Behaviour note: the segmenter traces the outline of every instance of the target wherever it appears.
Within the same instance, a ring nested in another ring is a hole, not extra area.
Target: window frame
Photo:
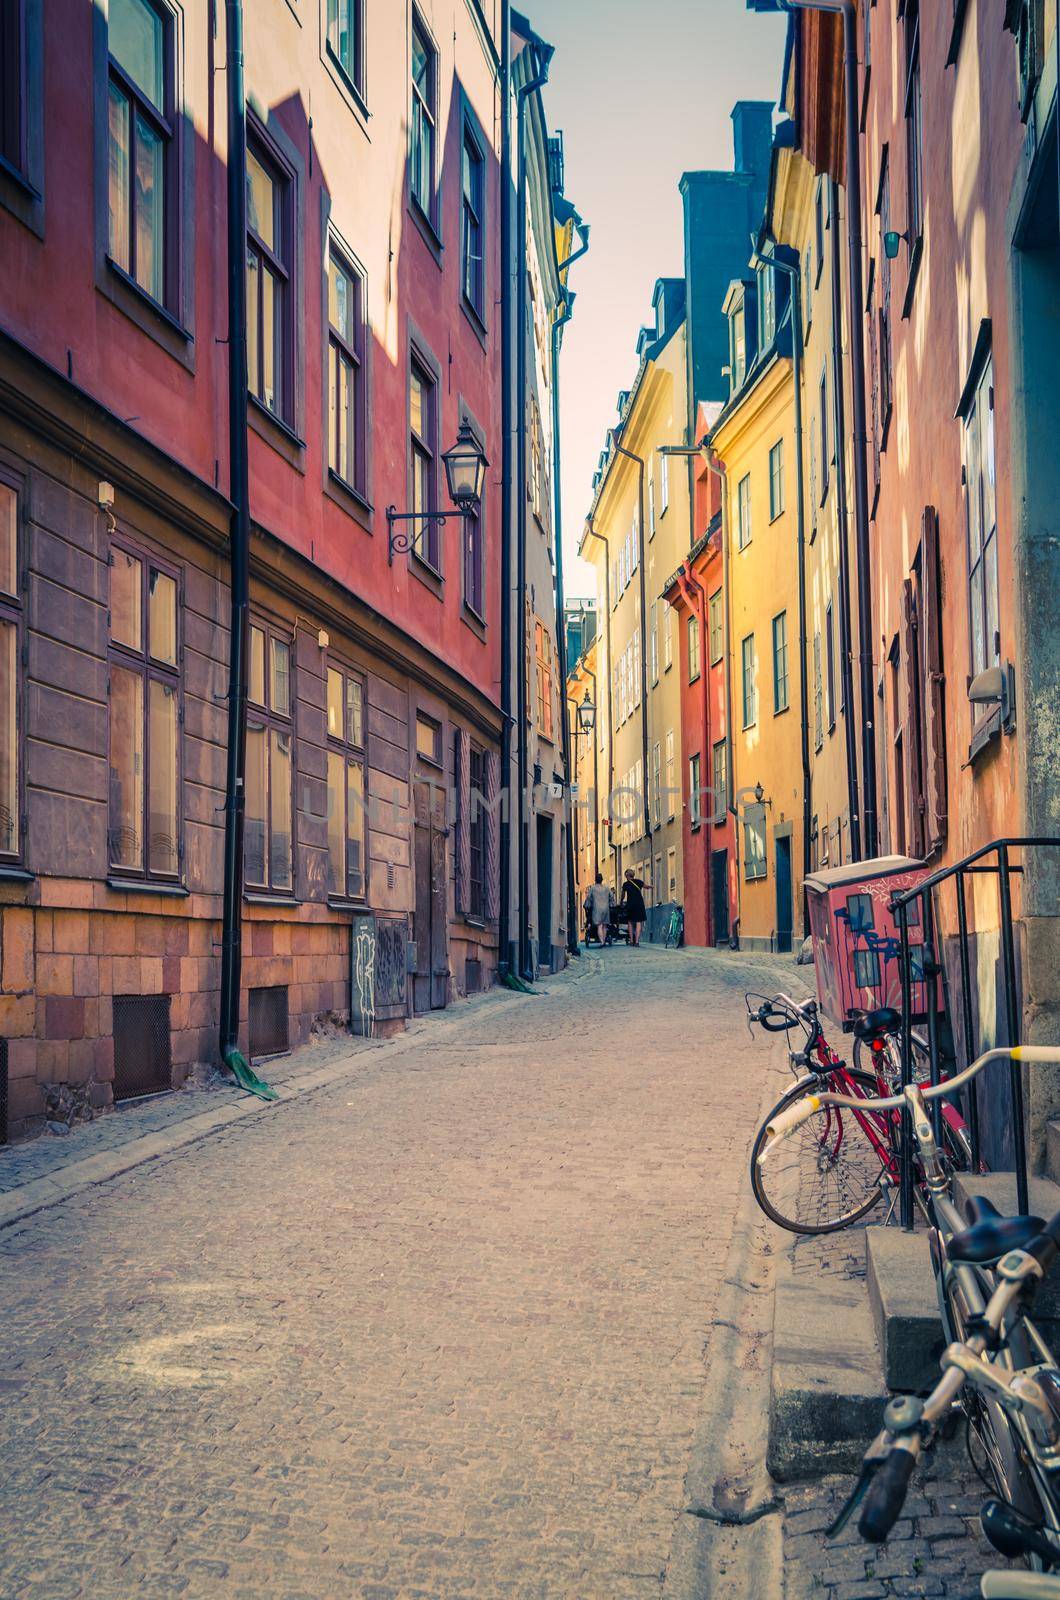
[[[264,855],[265,883],[251,882],[246,863],[246,846],[244,840],[244,865],[245,895],[250,898],[265,896],[294,900],[297,871],[295,785],[297,766],[297,748],[295,727],[296,681],[295,641],[292,630],[258,612],[252,612],[248,623],[247,726],[260,724],[265,731],[266,781]],[[291,784],[290,803],[290,885],[276,885],[273,880],[273,812],[272,737],[273,733],[289,735]],[[275,641],[287,646],[289,665],[289,708],[287,713],[277,712],[272,705],[272,646]],[[264,636],[264,690],[266,706],[251,700],[251,648],[254,628]]]
[[[923,115],[921,61],[921,25],[920,0],[905,0],[904,15],[904,64],[903,115],[906,125],[907,178],[907,210],[906,229],[910,253],[909,276],[913,280],[923,236]]]
[[[785,511],[784,476],[784,440],[782,436],[769,449],[769,460],[770,522],[774,521]]]
[[[277,392],[278,405],[274,409],[252,384],[248,349],[248,398],[258,412],[290,433],[295,430],[296,390],[295,370],[296,350],[295,330],[298,287],[296,279],[297,175],[259,120],[247,118],[247,153],[254,158],[272,180],[274,191],[274,232],[281,235],[282,255],[278,255],[253,229],[248,211],[246,256],[253,254],[267,266],[275,284],[274,294],[279,326],[274,351],[282,363]],[[259,370],[263,376],[264,295],[258,294],[257,336]]]
[[[702,667],[702,647],[700,621],[698,616],[693,612],[689,614],[687,626],[688,680],[689,684],[696,682],[701,675]]]
[[[764,802],[745,806],[744,817],[744,855],[745,881],[749,882],[765,880],[768,875],[768,847],[766,809]],[[749,844],[753,838],[760,844],[760,850],[752,851]]]
[[[965,509],[966,589],[968,613],[969,677],[1002,663],[996,451],[994,367],[991,342],[981,335],[981,347],[976,354],[960,408]],[[996,706],[973,707],[973,738],[997,713]],[[993,462],[992,489],[992,519],[988,531],[985,524],[988,462]],[[992,574],[997,627],[990,638],[989,579]],[[984,399],[989,426],[990,450],[985,450],[982,424]],[[976,600],[976,576],[981,579]],[[977,664],[978,649],[982,651],[981,664]],[[973,503],[976,509],[973,529]]]
[[[713,666],[721,662],[724,654],[724,599],[723,590],[721,586],[708,597],[709,644],[708,642],[709,664]]]
[[[0,869],[18,869],[24,858],[27,816],[25,788],[26,678],[23,662],[26,632],[25,597],[26,593],[24,565],[26,541],[23,534],[25,494],[25,481],[0,467],[0,488],[9,489],[14,497],[14,547],[13,552],[14,592],[10,593],[0,585],[0,622],[14,629],[14,688],[15,722],[12,752],[14,771],[13,791],[15,804],[14,826],[15,848],[10,851],[0,850]]]
[[[333,8],[336,14],[335,21],[337,26],[337,13],[339,0],[325,0],[324,13],[324,49],[327,57],[338,71],[345,86],[353,92],[362,107],[366,107],[366,66],[365,7],[364,0],[346,0],[353,17],[353,24],[348,33],[352,41],[353,57],[352,69],[333,42]]]
[[[832,600],[828,600],[825,610],[825,703],[826,725],[828,733],[834,732],[836,724],[836,691],[834,617]]]
[[[408,197],[414,212],[423,218],[436,237],[439,231],[438,206],[438,111],[439,53],[437,45],[419,9],[414,6],[411,11],[409,42],[409,130]],[[421,124],[417,118],[417,107],[429,132],[426,206],[417,190],[417,170],[416,151],[419,147],[417,129]],[[427,94],[422,93],[416,82],[413,66],[417,34],[422,42],[427,63]]]
[[[787,632],[787,613],[785,609],[772,618],[771,633],[773,660],[773,683],[774,717],[790,709],[790,698],[789,647]],[[781,625],[778,638],[778,623]]]
[[[367,357],[367,281],[364,269],[333,230],[329,228],[326,235],[325,292],[325,344],[327,371],[326,381],[328,406],[326,411],[328,443],[326,465],[328,477],[368,506],[369,420]],[[338,454],[338,410],[335,371],[339,362],[344,362],[353,374],[355,399],[353,425],[355,438],[353,478],[333,463]],[[353,344],[332,324],[330,308],[331,269],[333,261],[355,289]],[[331,425],[334,413],[335,431]]]
[[[462,113],[461,159],[461,290],[463,305],[482,329],[486,328],[487,284],[486,243],[488,236],[487,161],[485,143],[466,106]],[[473,151],[478,173],[479,190],[477,213],[474,206],[474,196],[469,201],[465,178],[465,159],[469,148]],[[478,231],[479,253],[476,283],[471,284],[474,292],[469,292],[469,268],[472,258],[469,248],[468,225],[469,213]]]
[[[741,639],[741,706],[742,726],[745,730],[757,726],[758,716],[758,706],[757,687],[754,681],[757,667],[755,635],[753,631]],[[751,651],[746,650],[749,644]],[[751,675],[749,681],[748,676],[749,670]]]
[[[829,444],[831,431],[829,427],[829,384],[827,363],[823,363],[819,385],[819,416],[821,457],[820,505],[823,506],[827,498],[830,485],[830,464],[831,460]]]
[[[326,752],[329,765],[326,780],[330,824],[331,792],[330,761],[333,756],[344,762],[343,802],[343,887],[341,891],[330,886],[332,865],[330,832],[328,842],[329,876],[328,904],[362,904],[368,900],[369,852],[367,729],[368,714],[367,675],[363,670],[354,667],[341,657],[329,652],[325,663],[325,702]],[[350,870],[348,857],[349,833],[349,769],[352,765],[361,772],[362,814],[361,850],[362,854],[361,887],[360,892],[350,889]],[[329,672],[340,675],[342,691],[343,734],[341,738],[332,733],[330,726]],[[351,682],[357,684],[360,691],[361,723],[361,742],[359,746],[350,736],[350,731],[346,725],[348,706],[348,686]]]
[[[410,347],[408,369],[407,436],[410,508],[415,509],[416,454],[426,461],[428,490],[427,503],[419,515],[424,519],[422,528],[413,522],[413,536],[410,542],[410,557],[437,579],[443,579],[443,552],[442,525],[435,520],[426,520],[428,514],[438,511],[440,445],[440,381],[436,366],[417,341],[413,340]],[[425,433],[414,433],[412,422],[412,377],[417,373],[426,395]]]
[[[142,843],[140,868],[113,860],[114,816],[108,778],[107,815],[107,878],[131,884],[143,883],[181,888],[184,878],[183,733],[184,711],[183,634],[182,619],[184,592],[182,567],[168,559],[159,557],[122,531],[115,531],[110,538],[108,548],[108,572],[114,573],[114,553],[119,551],[140,564],[140,603],[141,645],[137,649],[112,637],[113,595],[108,585],[107,684],[108,729],[107,736],[108,771],[112,773],[113,704],[112,677],[114,667],[138,675],[142,682]],[[150,684],[157,681],[175,690],[176,707],[175,774],[175,869],[170,873],[150,866],[150,832],[149,827],[151,784]],[[152,654],[150,634],[150,575],[153,570],[174,582],[174,663],[169,664]]]
[[[712,785],[714,804],[712,821],[716,825],[724,824],[727,813],[728,767],[728,741],[726,736],[712,744]],[[720,774],[719,771],[719,751],[720,753]]]
[[[697,831],[705,819],[701,807],[701,790],[702,786],[701,767],[701,752],[694,752],[688,759],[689,795],[689,822],[691,831]]]
[[[106,193],[105,261],[108,268],[128,287],[167,318],[180,320],[179,194],[180,190],[180,149],[178,108],[177,17],[165,0],[138,0],[160,20],[162,31],[163,106],[157,107],[111,52],[109,8],[105,22],[106,34]],[[136,158],[138,117],[142,117],[158,136],[162,154],[161,295],[157,295],[136,276],[137,208]],[[128,107],[127,238],[130,265],[124,266],[114,254],[110,208],[111,100],[115,87],[124,98]]]
[[[666,729],[664,740],[664,768],[666,776],[666,800],[667,806],[666,819],[671,823],[676,817],[676,749],[674,728]]]
[[[751,515],[751,476],[749,471],[737,482],[737,520],[738,550],[743,551],[749,546],[753,538]]]

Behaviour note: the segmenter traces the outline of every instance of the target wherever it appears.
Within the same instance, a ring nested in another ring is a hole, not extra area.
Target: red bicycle
[[[796,1080],[770,1112],[756,1136],[751,1153],[751,1182],[756,1201],[767,1216],[781,1227],[801,1235],[833,1232],[860,1220],[889,1196],[888,1218],[898,1192],[901,1112],[824,1107],[802,1125],[780,1154],[764,1164],[761,1157],[770,1136],[767,1128],[783,1110],[827,1091],[871,1102],[898,1093],[901,1084],[900,1013],[890,1007],[861,1013],[853,1021],[854,1063],[848,1066],[830,1046],[821,1025],[815,1000],[797,1002],[783,993],[772,998],[746,995],[749,1022],[772,1032],[804,1031],[803,1047],[788,1053]],[[971,1146],[966,1125],[957,1106],[942,1101],[942,1151],[951,1168],[965,1170],[971,1165]],[[913,1034],[914,1078],[925,1087],[930,1083],[927,1041]],[[922,1175],[915,1159],[914,1175],[918,1200],[922,1189]]]

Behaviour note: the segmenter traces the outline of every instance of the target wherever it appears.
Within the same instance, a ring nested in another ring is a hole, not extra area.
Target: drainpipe
[[[853,666],[851,641],[850,577],[847,520],[847,492],[845,451],[842,447],[845,431],[844,365],[841,336],[842,308],[841,270],[838,250],[832,248],[832,333],[835,406],[837,491],[839,515],[840,641],[845,724],[847,776],[852,855],[855,860],[861,859],[862,831],[858,799],[858,777],[854,722]],[[833,217],[838,217],[838,184],[830,180],[830,202]]]
[[[511,45],[510,0],[502,0],[500,93],[501,99],[501,180],[500,184],[501,274],[501,431],[502,435],[501,490],[501,659],[500,698],[502,719],[501,740],[501,812],[499,834],[499,894],[498,975],[504,981],[511,973],[511,844],[512,624],[512,417],[513,405],[511,299],[512,252],[511,225]]]
[[[597,797],[598,791],[598,760],[599,750],[595,727],[588,734],[592,741],[593,757],[593,792],[594,814],[593,828],[594,850],[594,874],[600,870],[599,844],[599,822]],[[592,698],[599,712],[599,702],[597,676],[583,663],[581,669],[592,682]]]
[[[551,349],[552,365],[552,388],[553,484],[554,491],[553,538],[555,553],[555,595],[559,665],[561,681],[566,686],[567,667],[563,562],[559,366],[562,328],[571,320],[574,294],[567,294],[563,314],[553,320]],[[573,840],[573,806],[569,805],[570,823],[567,832],[568,898],[568,951],[573,955],[580,954],[578,907],[574,878],[576,853]],[[582,243],[557,267],[561,274],[589,249],[589,224],[578,223]],[[562,752],[564,775],[568,788],[568,802],[571,779],[570,731],[565,717],[563,731]]]
[[[227,188],[229,454],[231,614],[224,845],[223,907],[219,1041],[222,1060],[231,1067],[238,1052],[241,988],[241,951],[244,848],[250,519],[247,439],[246,252],[246,138],[242,0],[226,0],[227,106],[228,121]]]
[[[790,285],[789,304],[792,325],[795,445],[796,450],[800,716],[800,742],[803,788],[803,886],[811,870],[812,776],[810,759],[807,655],[808,642],[805,559],[805,505],[803,449],[802,387],[803,335],[801,312],[801,272],[799,266],[774,256],[763,257],[756,248],[753,258],[761,264],[771,266],[788,276]],[[845,555],[845,465],[840,500],[844,513],[839,544],[841,565]],[[808,904],[804,886],[802,897],[803,937],[809,934]],[[847,738],[848,777],[853,760],[856,797],[856,762],[852,738]],[[844,452],[837,448],[837,479]],[[852,706],[852,692],[845,703]],[[837,390],[841,381],[837,374]]]
[[[540,61],[536,72],[517,92],[517,142],[518,188],[516,269],[518,274],[516,302],[516,471],[515,475],[517,544],[516,590],[519,648],[517,686],[518,758],[519,931],[519,974],[529,982],[537,976],[530,949],[529,926],[530,879],[529,874],[529,821],[527,814],[528,761],[526,660],[527,654],[526,580],[527,553],[526,468],[527,343],[527,236],[526,109],[528,98],[545,84],[553,50],[547,46],[534,46]]]
[[[648,842],[651,854],[651,827],[649,809],[649,753],[647,652],[645,516],[645,460],[623,446],[615,429],[610,429],[610,435],[614,451],[634,463],[638,471],[638,560],[640,611],[641,705],[643,778],[642,795],[644,826],[643,836]]]
[[[862,797],[861,830],[864,858],[874,858],[878,853],[877,788],[874,710],[872,607],[867,468],[867,422],[866,418],[861,215],[862,206],[859,150],[856,12],[853,0],[783,0],[785,9],[825,11],[842,15],[844,47],[845,154],[852,388],[852,424],[856,567],[858,595],[858,638],[861,711]]]
[[[613,853],[617,854],[617,848],[613,842],[612,800],[614,792],[614,737],[612,691],[614,678],[612,644],[610,579],[610,547],[608,537],[597,532],[590,516],[586,521],[585,532],[603,544],[605,553],[604,573],[605,583],[605,629],[608,679],[609,683],[607,744],[608,748],[608,775],[607,818],[609,843]],[[599,860],[597,854],[597,870],[599,870]],[[619,879],[616,871],[616,886]]]

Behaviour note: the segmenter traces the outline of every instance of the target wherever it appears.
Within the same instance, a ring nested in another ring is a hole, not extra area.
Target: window
[[[653,538],[656,530],[655,478],[653,474],[649,473],[647,489],[647,496],[649,520],[649,538]]]
[[[669,500],[669,457],[663,453],[660,453],[659,460],[660,482],[660,515],[664,515],[668,508]]]
[[[464,297],[482,323],[485,319],[485,266],[484,262],[485,214],[485,159],[478,140],[465,118],[462,151],[462,281]]]
[[[418,16],[414,12],[412,24],[411,67],[411,93],[410,182],[412,198],[427,219],[434,223],[437,59],[435,50]]]
[[[294,233],[290,213],[294,182],[256,139],[250,139],[247,152],[247,338],[248,384],[250,394],[279,419],[290,422],[293,354],[291,340],[293,326],[290,267]]]
[[[709,597],[709,648],[711,665],[715,664],[722,659],[723,648],[724,612],[722,591],[720,588]]]
[[[832,603],[830,601],[826,607],[825,624],[825,707],[827,715],[827,726],[830,732],[835,726],[835,658]]]
[[[746,373],[746,335],[743,300],[741,296],[729,318],[730,370],[730,393],[734,393],[742,386]]]
[[[169,15],[147,0],[110,0],[108,15],[109,227],[108,253],[112,262],[160,305],[168,305],[174,297],[173,272],[167,264],[172,227],[174,92],[173,24]],[[5,55],[9,41],[5,28]]]
[[[468,820],[469,840],[468,900],[466,914],[474,919],[484,919],[486,912],[485,877],[487,815],[486,802],[486,752],[470,742],[469,755],[469,816]]]
[[[777,714],[788,709],[790,703],[789,695],[788,641],[786,612],[782,612],[772,619],[774,713]]]
[[[921,238],[923,230],[922,122],[921,68],[920,57],[920,0],[906,0],[904,28],[905,58],[905,102],[904,109],[906,122],[908,199],[907,230],[910,249],[914,249]]]
[[[642,661],[640,633],[638,629],[632,636],[630,645],[632,705],[639,708],[642,698]]]
[[[753,726],[757,721],[756,657],[754,634],[744,638],[741,643],[742,720],[744,729]]]
[[[701,793],[701,761],[700,754],[696,753],[689,758],[689,813],[690,825],[694,828],[698,828],[702,820]]]
[[[629,573],[631,578],[638,568],[640,559],[640,538],[639,515],[638,508],[634,506],[629,537],[630,560],[629,565]]]
[[[416,721],[416,749],[418,756],[438,766],[442,765],[442,728],[439,722],[423,713],[418,711]]]
[[[827,197],[824,177],[817,180],[815,203],[815,282],[819,283],[824,261],[824,237],[827,225]]]
[[[776,279],[774,269],[768,266],[759,267],[757,275],[759,290],[758,294],[760,335],[759,342],[760,349],[765,350],[772,344],[776,334]]]
[[[662,775],[661,746],[659,742],[655,742],[652,749],[652,779],[651,783],[652,823],[653,827],[658,827],[661,823],[661,789]]]
[[[830,456],[829,451],[828,383],[827,368],[822,368],[819,389],[819,420],[821,455],[820,502],[823,506],[828,493]]]
[[[764,803],[747,805],[744,815],[745,852],[745,877],[749,882],[767,877],[766,845],[766,809]]]
[[[287,892],[293,889],[292,810],[293,778],[293,694],[291,646],[289,640],[262,622],[250,628],[249,673],[246,769],[245,870],[247,884],[253,888]]]
[[[410,434],[412,509],[418,519],[414,524],[413,551],[436,572],[441,572],[440,525],[427,516],[435,510],[437,474],[435,443],[436,433],[436,386],[433,375],[413,356],[410,371]]]
[[[25,157],[25,120],[27,93],[24,62],[25,50],[23,0],[0,0],[0,157],[16,172],[23,172]]]
[[[774,444],[769,453],[770,497],[770,521],[776,518],[785,510],[784,491],[784,443],[782,438]]]
[[[673,658],[673,629],[675,612],[667,605],[664,622],[664,669],[668,670],[672,666]]]
[[[701,670],[701,657],[700,626],[698,617],[691,615],[688,620],[687,633],[688,661],[688,678],[690,683],[699,678]]]
[[[21,642],[20,634],[22,607],[19,596],[18,561],[19,497],[13,485],[0,480],[0,858],[17,858],[20,853],[20,738],[19,673]]]
[[[891,301],[892,263],[881,248],[880,267],[881,293],[878,314],[880,445],[880,450],[885,450],[892,405],[892,316]],[[891,230],[889,149],[885,145],[883,150],[877,207],[881,237]]]
[[[972,677],[1001,662],[999,625],[993,379],[992,358],[988,358],[973,388],[964,416],[964,445],[967,511],[971,664]]]
[[[364,369],[365,328],[364,289],[363,279],[332,242],[329,247],[328,342],[329,378],[329,469],[343,482],[363,496],[366,491],[366,442],[367,414]]]
[[[742,550],[748,546],[752,537],[751,514],[750,476],[748,473],[739,482],[737,488],[738,547]]]
[[[327,0],[327,30],[326,39],[328,52],[337,63],[347,79],[363,99],[364,93],[363,0]]]
[[[651,681],[654,686],[659,680],[658,616],[660,600],[653,600],[650,606],[649,645],[650,667]]]
[[[675,758],[675,737],[673,729],[666,731],[665,740],[666,808],[667,819],[673,821],[675,814],[675,803],[677,794],[675,778],[676,773]]]
[[[536,688],[537,728],[540,735],[551,741],[553,737],[553,655],[551,634],[542,621],[535,619]]]
[[[674,904],[677,900],[677,855],[676,848],[672,847],[667,850],[667,884],[668,900]]]
[[[341,899],[361,899],[366,893],[366,778],[364,712],[364,688],[362,679],[338,663],[327,667],[327,731],[328,843],[329,855],[328,894]]]
[[[529,396],[529,475],[527,491],[535,515],[540,521],[543,515],[544,499],[544,452],[540,411],[535,396]]]
[[[813,647],[814,707],[814,729],[815,749],[820,751],[823,741],[823,684],[821,638],[820,632],[816,631],[814,636]]]
[[[712,752],[713,819],[716,824],[725,822],[727,806],[727,741],[723,739],[713,745]]]
[[[176,881],[180,864],[179,819],[179,758],[178,583],[176,573],[115,543],[110,567],[109,728],[109,865],[117,874]]]

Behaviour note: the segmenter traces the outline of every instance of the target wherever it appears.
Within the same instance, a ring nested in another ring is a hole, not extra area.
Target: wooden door
[[[446,915],[447,859],[444,790],[425,783],[416,783],[413,790],[414,806],[415,935],[416,961],[413,988],[413,1004],[415,1013],[444,1008],[448,1001],[447,923]]]

